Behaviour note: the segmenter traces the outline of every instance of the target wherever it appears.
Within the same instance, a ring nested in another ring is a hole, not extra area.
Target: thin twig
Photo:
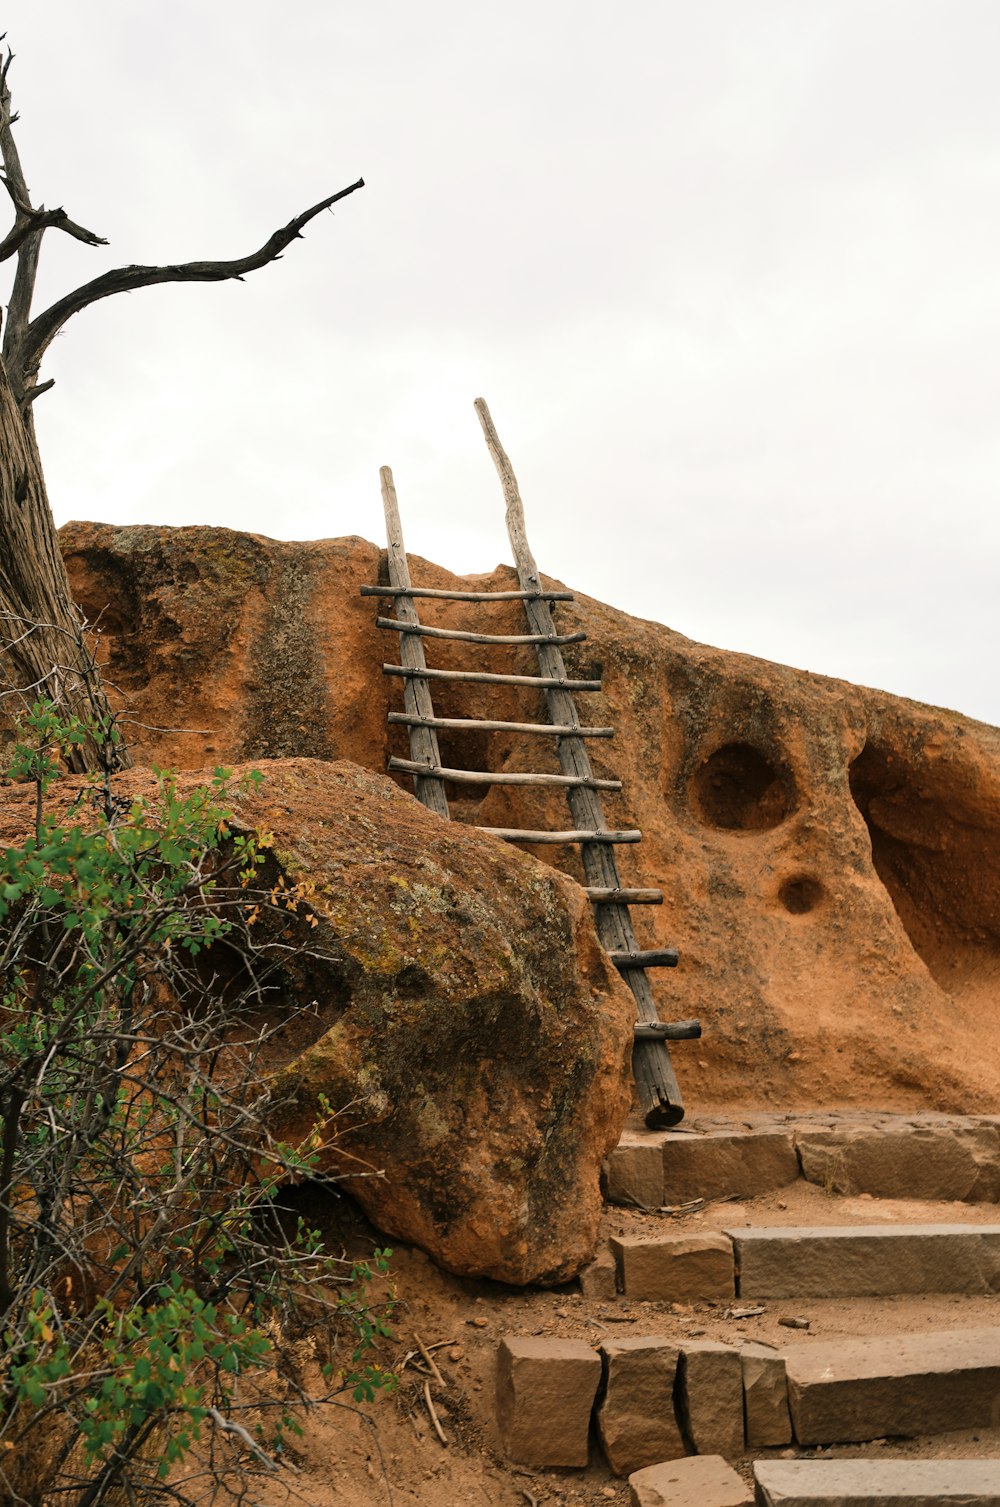
[[[447,1384],[432,1355],[420,1336],[414,1331],[413,1335],[414,1341],[418,1348],[432,1375],[441,1387],[446,1388]]]
[[[423,1396],[431,1422],[442,1445],[447,1447],[448,1441],[445,1435],[435,1410],[431,1394],[429,1380],[425,1380],[423,1387]]]
[[[281,1468],[256,1442],[245,1428],[231,1419],[226,1418],[216,1407],[209,1407],[206,1412],[222,1433],[236,1435],[262,1464],[269,1470],[277,1473]]]

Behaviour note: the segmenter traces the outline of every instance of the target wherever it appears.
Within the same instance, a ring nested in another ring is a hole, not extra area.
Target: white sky
[[[498,485],[471,404],[485,395],[520,478],[535,555],[543,569],[593,595],[705,641],[885,688],[1000,723],[997,673],[1000,443],[1000,2],[992,0],[516,0],[489,7],[458,0],[170,1],[6,0],[0,18],[17,55],[12,74],[21,151],[32,192],[112,240],[94,251],[48,233],[36,308],[114,264],[244,255],[298,211],[363,174],[367,187],[313,225],[280,262],[239,284],[159,287],[97,305],[71,322],[42,367],[58,386],[38,402],[37,418],[56,519],[220,524],[292,539],[357,534],[384,542],[377,467],[394,467],[409,551],[468,572],[508,559]]]

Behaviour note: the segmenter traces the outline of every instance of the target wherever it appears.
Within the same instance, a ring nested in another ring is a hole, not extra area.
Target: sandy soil
[[[838,1337],[884,1335],[1000,1323],[1000,1298],[939,1295],[874,1299],[769,1301],[761,1315],[743,1319],[726,1316],[733,1305],[710,1303],[682,1305],[584,1298],[577,1282],[556,1290],[514,1290],[493,1283],[465,1281],[440,1272],[419,1251],[398,1249],[391,1264],[399,1296],[392,1343],[384,1343],[384,1360],[401,1373],[398,1393],[367,1408],[324,1407],[308,1417],[290,1469],[279,1478],[259,1478],[252,1499],[262,1507],[289,1507],[296,1501],[315,1507],[465,1507],[478,1503],[498,1507],[525,1507],[533,1502],[563,1507],[602,1507],[629,1502],[628,1484],[611,1476],[595,1441],[587,1470],[534,1471],[507,1464],[500,1453],[493,1417],[493,1376],[498,1341],[506,1334],[542,1334],[583,1338],[596,1346],[608,1335],[624,1333],[703,1337],[734,1344],[757,1339],[784,1349]],[[683,1217],[667,1217],[671,1230],[719,1229],[751,1224],[918,1223],[998,1223],[995,1206],[840,1198],[801,1181],[780,1192],[744,1202],[720,1202]],[[817,1450],[761,1451],[758,1456],[1000,1458],[1000,1429]],[[359,1255],[381,1241],[347,1199],[313,1204],[308,1215],[322,1225],[331,1247]],[[415,1333],[433,1350],[446,1386],[432,1382],[432,1393],[447,1445],[436,1438],[422,1395],[425,1378],[415,1357]],[[605,1214],[604,1235],[662,1228],[664,1217],[611,1208]],[[809,1331],[790,1330],[779,1322],[784,1317],[808,1318]],[[749,1479],[751,1461],[739,1463]]]

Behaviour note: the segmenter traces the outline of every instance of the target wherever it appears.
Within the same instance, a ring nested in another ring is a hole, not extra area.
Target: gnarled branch
[[[273,233],[260,249],[245,257],[227,261],[201,261],[161,266],[131,265],[104,273],[61,298],[30,322],[12,354],[21,381],[26,385],[36,373],[42,356],[56,334],[71,317],[100,299],[159,283],[236,280],[280,258],[281,253],[294,239],[299,238],[304,227],[319,214],[364,185],[364,180],[360,179],[293,218],[288,224]]]
[[[106,238],[101,237],[72,221],[64,208],[49,210],[41,207],[23,214],[19,214],[15,224],[0,243],[0,261],[6,260],[15,253],[28,236],[47,227],[57,227],[74,238],[90,246],[108,245]]]

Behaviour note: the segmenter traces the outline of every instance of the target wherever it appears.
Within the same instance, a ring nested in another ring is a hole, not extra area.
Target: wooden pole
[[[403,666],[410,671],[403,684],[404,704],[410,725],[409,732],[410,748],[413,761],[432,770],[440,767],[441,761],[434,724],[433,706],[429,684],[421,672],[426,669],[422,639],[417,633],[400,633],[400,655]],[[411,585],[395,489],[390,467],[380,469],[381,489],[386,523],[388,568],[391,586],[405,590]],[[423,804],[447,821],[450,815],[443,781],[436,774],[415,775],[415,794]],[[401,624],[414,625],[419,621],[412,599],[407,593],[396,596],[396,612]]]
[[[519,685],[540,689],[558,686],[570,691],[600,691],[602,684],[600,680],[548,680],[542,677],[526,675],[458,670],[433,669],[428,667],[422,672],[426,679],[448,680],[487,684]],[[383,664],[382,669],[384,674],[402,676],[418,673],[402,666]]]
[[[367,584],[360,587],[361,596],[389,598],[404,594],[416,599],[427,598],[471,603],[520,601],[533,594],[522,590],[470,591],[414,587],[407,591],[402,588]],[[573,594],[567,591],[553,590],[547,593],[548,600],[570,602],[574,600]]]
[[[456,784],[487,785],[499,784],[517,786],[539,785],[564,787],[581,783],[576,777],[546,773],[511,771],[496,772],[476,771],[445,767],[432,771],[442,779]],[[388,766],[390,770],[415,774],[426,772],[424,767],[414,762],[391,757]],[[596,779],[592,782],[595,788],[617,791],[622,788],[621,781],[610,779]]]
[[[518,723],[498,720],[467,718],[422,717],[415,714],[390,712],[387,719],[391,723],[403,723],[459,731],[475,730],[496,732],[503,731],[529,735],[561,737],[570,733],[577,737],[611,739],[614,735],[614,729],[609,727],[582,727],[574,728],[568,725],[557,725],[545,723]]]
[[[447,629],[428,626],[417,622],[405,623],[397,613],[397,618],[376,617],[376,626],[382,629],[394,630],[402,634],[487,645],[516,646],[537,644],[540,640],[539,635],[509,635],[487,634],[466,630]],[[549,635],[550,640],[558,644],[565,644],[585,641],[586,633],[579,632],[568,635]]]
[[[499,475],[505,499],[507,527],[520,586],[532,594],[524,603],[529,626],[540,638],[551,639],[555,634],[553,619],[527,538],[523,505],[511,463],[500,442],[484,399],[478,398],[474,405],[482,426],[488,448]],[[647,1126],[660,1129],[678,1123],[684,1116],[682,1097],[664,1040],[636,1038],[633,1050],[633,1068]],[[610,901],[597,903],[595,920],[602,944],[609,953],[635,954],[640,951],[627,905]],[[615,890],[622,889],[612,845],[606,840],[581,843],[581,854],[588,887]],[[567,791],[573,821],[580,830],[607,830],[599,793],[586,783]],[[649,980],[643,968],[629,969],[623,975],[635,998],[639,1024],[647,1027],[661,1024]],[[557,748],[563,772],[589,782],[593,775],[585,743],[578,734],[562,736]],[[549,715],[553,723],[580,728],[573,696],[558,686],[545,689]],[[541,673],[547,678],[566,681],[566,672],[560,648],[549,641],[535,646]]]

